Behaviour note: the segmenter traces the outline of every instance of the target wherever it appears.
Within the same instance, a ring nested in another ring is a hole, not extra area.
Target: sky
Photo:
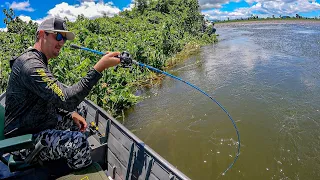
[[[40,23],[46,18],[54,16],[67,17],[70,21],[74,21],[78,15],[82,14],[86,17],[92,19],[103,16],[105,14],[110,17],[111,17],[126,9],[129,9],[133,7],[134,0],[0,0],[0,31],[6,31],[6,26],[3,21],[5,17],[2,10],[12,8],[14,11],[16,16],[19,16],[23,20],[27,22],[31,20]],[[279,15],[286,16],[294,16],[298,14],[304,17],[320,17],[320,0],[199,0],[201,12],[208,20],[224,20],[228,18],[232,19],[245,18],[255,15],[262,17],[272,17],[272,15],[279,17]]]

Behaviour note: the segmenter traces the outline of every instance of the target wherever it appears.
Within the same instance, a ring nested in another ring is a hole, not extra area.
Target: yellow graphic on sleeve
[[[51,79],[47,76],[44,70],[45,69],[37,69],[36,71],[39,75],[40,76],[41,76],[43,81],[47,83],[47,87],[49,87],[53,92],[59,96],[62,101],[65,101],[65,98],[63,93],[59,86]]]

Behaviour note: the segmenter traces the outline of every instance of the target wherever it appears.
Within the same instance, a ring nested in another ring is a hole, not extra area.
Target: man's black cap
[[[75,38],[75,34],[74,33],[67,30],[66,24],[65,20],[55,17],[51,18],[49,18],[44,20],[39,26],[37,30],[37,32],[41,30],[48,31],[58,32],[62,32],[66,33],[66,38],[69,40],[73,40]]]

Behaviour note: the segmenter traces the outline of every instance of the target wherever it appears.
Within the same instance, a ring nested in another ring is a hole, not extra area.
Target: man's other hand
[[[79,128],[80,132],[84,132],[85,131],[87,127],[87,123],[86,123],[85,119],[76,112],[73,112],[72,115],[71,115],[74,122]]]

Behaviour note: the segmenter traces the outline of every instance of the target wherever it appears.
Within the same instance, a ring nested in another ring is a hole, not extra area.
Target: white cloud
[[[14,1],[13,1],[11,5],[9,7],[13,9],[13,10],[33,12],[34,10],[31,6],[30,8],[30,4],[29,1],[19,2],[18,3]]]
[[[30,16],[27,16],[22,15],[18,16],[21,20],[28,23],[31,19],[32,20]]]
[[[7,28],[0,28],[0,32],[7,32]]]
[[[98,3],[85,1],[85,2],[80,3],[80,5],[68,5],[70,4],[64,2],[60,4],[58,4],[52,9],[47,12],[48,16],[46,17],[58,17],[62,18],[66,17],[71,21],[75,21],[77,17],[77,16],[82,14],[86,17],[90,19],[94,19],[100,17],[104,15],[111,17],[120,12],[120,11],[121,10],[116,7],[115,8],[111,2],[107,3],[99,2]],[[42,19],[38,20],[36,21],[38,22],[44,20]]]
[[[105,3],[101,0],[100,1],[96,3],[97,0],[81,0],[83,1],[79,4],[73,5],[68,5],[70,4],[64,2],[56,5],[55,7],[47,12],[47,16],[40,19],[34,20],[32,20],[30,16],[20,15],[19,18],[24,21],[28,22],[31,20],[39,24],[45,19],[51,17],[58,17],[63,18],[67,17],[70,21],[75,21],[77,17],[77,16],[82,14],[86,17],[90,19],[94,19],[105,15],[111,17],[120,12],[120,8],[114,7],[112,2],[106,3]],[[29,2],[27,1],[28,2],[23,2],[28,4],[28,5],[24,7],[29,7]],[[11,3],[14,4],[18,4],[15,2]],[[11,5],[7,3],[7,5],[9,5],[10,6]]]
[[[215,8],[217,9],[222,8],[222,5],[227,4],[230,2],[239,2],[242,0],[199,0],[199,4],[201,9],[204,10]]]
[[[296,0],[244,0],[249,4],[251,4],[257,2],[258,4],[258,2],[262,3],[269,2],[284,3],[290,3],[298,1]]]
[[[207,9],[216,8],[217,9],[222,8],[222,4],[220,3],[211,4],[207,3],[208,4],[203,4],[199,7],[202,9]]]
[[[316,2],[312,2],[307,0],[284,0],[282,1],[278,0],[274,1],[264,0],[245,0],[249,3],[257,3],[249,7],[239,8],[234,10],[233,12],[223,11],[217,9],[209,10],[205,10],[201,12],[206,16],[207,19],[221,19],[221,20],[229,18],[231,19],[244,18],[250,17],[252,14],[257,15],[260,17],[270,17],[273,15],[277,16],[283,15],[295,16],[295,14],[320,10],[320,4]]]
[[[134,7],[134,0],[131,1],[131,2],[127,7],[123,8],[123,12],[125,10],[131,11]]]

